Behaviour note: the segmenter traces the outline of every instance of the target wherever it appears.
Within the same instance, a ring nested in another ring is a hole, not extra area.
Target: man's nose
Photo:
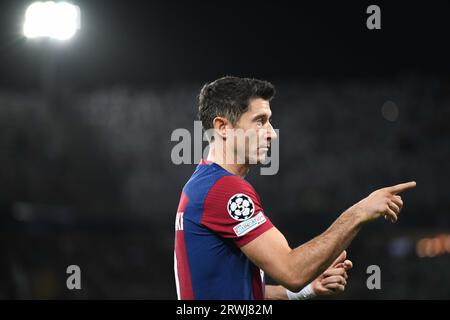
[[[268,134],[268,138],[271,140],[273,140],[277,139],[277,134],[273,127],[271,123],[269,122]]]

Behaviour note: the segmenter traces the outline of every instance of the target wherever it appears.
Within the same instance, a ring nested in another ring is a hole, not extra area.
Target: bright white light
[[[60,2],[56,3],[52,1],[48,1],[46,2],[34,2],[27,8],[25,16],[25,21],[23,29],[24,34],[27,38],[48,37],[60,40],[66,40],[72,37],[80,27],[80,11],[79,7],[65,2]]]

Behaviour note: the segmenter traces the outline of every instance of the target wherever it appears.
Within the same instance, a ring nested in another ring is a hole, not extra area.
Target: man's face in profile
[[[270,107],[269,101],[260,98],[250,99],[249,107],[247,111],[242,115],[228,136],[227,143],[227,150],[233,149],[238,164],[260,164],[265,161],[272,139],[276,139],[277,135],[270,122],[272,114]]]

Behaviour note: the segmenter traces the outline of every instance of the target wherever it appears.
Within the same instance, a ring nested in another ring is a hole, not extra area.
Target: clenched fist
[[[382,216],[394,223],[398,220],[398,216],[403,206],[402,198],[398,194],[409,189],[416,187],[416,182],[412,181],[410,182],[404,183],[389,187],[379,189],[371,193],[371,194],[354,205],[363,223],[376,219]]]

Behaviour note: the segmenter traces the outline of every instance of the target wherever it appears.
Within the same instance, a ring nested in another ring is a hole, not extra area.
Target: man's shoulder
[[[221,170],[214,165],[202,164],[198,165],[195,171],[185,185],[184,184],[183,190],[188,197],[192,200],[200,198],[204,198],[209,191],[216,182],[226,176],[230,174],[225,171]]]

